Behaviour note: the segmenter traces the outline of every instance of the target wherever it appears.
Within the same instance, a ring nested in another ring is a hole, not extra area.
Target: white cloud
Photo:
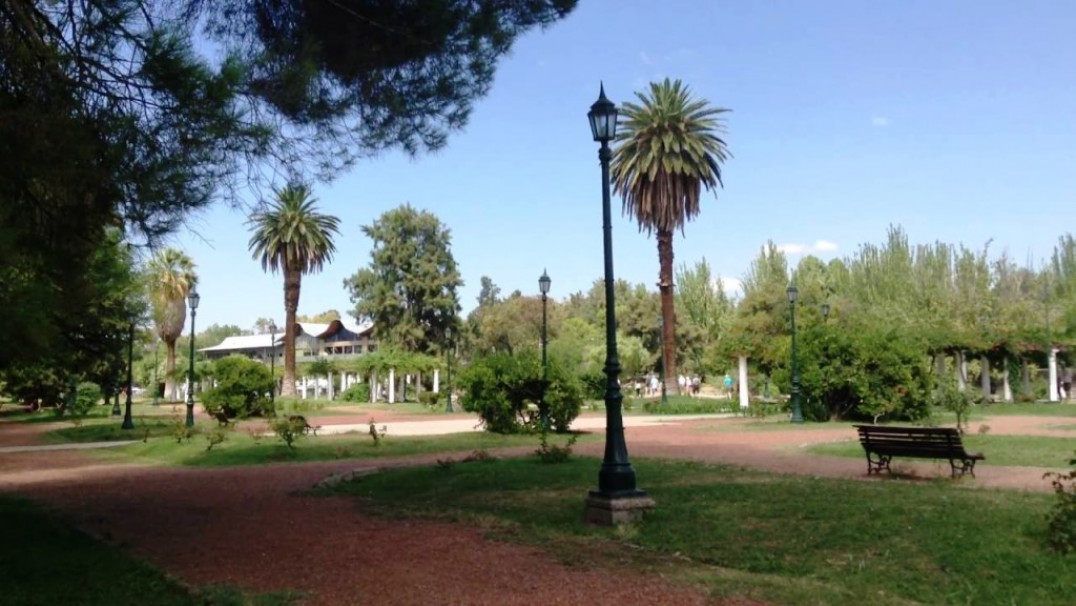
[[[743,293],[743,284],[741,280],[735,278],[725,277],[719,277],[714,280],[716,286],[720,285],[727,296],[734,299],[741,297]]]
[[[885,127],[890,125],[890,119],[882,116],[872,116],[871,120],[871,124],[876,127]]]
[[[838,244],[834,242],[825,240],[817,240],[812,244],[786,243],[777,245],[777,250],[788,255],[797,255],[810,254],[824,252],[833,252],[839,249]]]
[[[651,66],[655,64],[655,61],[644,51],[639,51],[639,58],[642,63],[647,66]]]

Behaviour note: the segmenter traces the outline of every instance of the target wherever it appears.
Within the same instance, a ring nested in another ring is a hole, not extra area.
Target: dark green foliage
[[[827,326],[801,332],[798,356],[805,417],[811,420],[856,419],[917,420],[929,416],[933,377],[922,343],[897,331],[864,326],[831,329]],[[776,369],[774,376],[778,383],[787,385],[789,380],[788,367]]]
[[[274,417],[270,422],[270,427],[279,438],[284,441],[290,452],[294,450],[294,444],[297,440],[305,435],[308,430],[309,425],[304,417],[297,415]]]
[[[240,355],[232,355],[216,361],[214,365],[214,375],[217,385],[203,394],[203,403],[209,412],[223,411],[229,418],[244,418],[249,416],[268,415],[273,411],[268,395],[274,387],[274,381],[265,365]]]
[[[1051,480],[1051,484],[1058,499],[1047,517],[1047,542],[1051,548],[1063,554],[1070,554],[1076,551],[1076,456],[1068,462],[1074,468],[1067,473],[1047,473],[1044,477]]]
[[[379,342],[397,347],[406,352],[436,355],[447,346],[449,332],[458,328],[459,303],[457,290],[463,283],[451,250],[450,230],[433,214],[404,205],[385,213],[370,225],[362,226],[363,233],[372,240],[370,267],[361,269],[344,283],[355,305],[355,317],[372,319]]]
[[[656,414],[702,414],[725,413],[730,412],[732,406],[739,406],[727,400],[704,398],[693,399],[681,396],[668,398],[669,404],[663,405],[660,399],[648,400],[643,403],[643,408],[646,412]],[[752,403],[753,407],[760,406],[762,402]]]
[[[464,410],[479,413],[488,431],[499,433],[513,433],[539,428],[540,411],[531,409],[530,405],[538,406],[541,399],[543,385],[540,359],[535,352],[527,351],[515,355],[494,354],[475,359],[461,374],[458,385],[463,394],[461,400]],[[548,369],[549,384],[545,396],[551,429],[557,432],[566,432],[582,406],[582,390],[579,380],[556,362],[551,360]]]
[[[189,3],[191,16],[205,18],[205,34],[228,47],[246,67],[253,102],[283,116],[294,128],[311,134],[323,152],[364,154],[397,146],[410,153],[444,146],[448,133],[465,125],[473,102],[488,92],[498,58],[508,52],[517,36],[533,28],[548,25],[570,13],[577,0],[426,0],[420,3],[359,0],[308,2],[265,0],[198,0]],[[314,159],[337,164],[340,160],[319,155]]]
[[[87,415],[94,406],[101,402],[103,395],[101,388],[96,383],[88,382],[83,382],[78,384],[74,401],[69,414],[81,417]]]
[[[441,394],[430,390],[420,392],[418,400],[422,404],[431,407],[436,407],[440,403],[440,399]]]
[[[350,402],[370,402],[370,386],[366,383],[354,383],[341,394],[340,398],[345,401]]]
[[[540,447],[534,452],[541,463],[550,464],[566,463],[571,457],[572,447],[578,439],[578,434],[572,434],[563,446],[550,443],[548,431],[540,431]]]

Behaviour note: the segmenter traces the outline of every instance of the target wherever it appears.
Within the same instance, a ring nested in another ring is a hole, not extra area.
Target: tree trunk
[[[166,398],[170,401],[174,402],[178,399],[177,384],[175,379],[176,355],[176,340],[166,341],[166,350],[165,389]]]
[[[285,268],[284,298],[286,315],[285,322],[284,361],[284,369],[281,393],[282,397],[295,397],[296,355],[296,314],[299,301],[301,285],[301,271],[291,268]]]
[[[673,232],[669,230],[658,230],[657,237],[659,260],[659,286],[661,301],[662,323],[662,355],[667,393],[680,394],[676,362],[676,353],[675,316],[673,292]]]

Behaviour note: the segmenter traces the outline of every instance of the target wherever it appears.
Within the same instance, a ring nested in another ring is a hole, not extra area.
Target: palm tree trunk
[[[285,276],[284,293],[286,317],[284,352],[284,365],[283,382],[281,392],[282,397],[295,397],[296,360],[295,355],[296,327],[296,314],[299,301],[301,285],[301,271],[291,268],[285,268]]]
[[[165,341],[167,354],[166,355],[165,382],[165,393],[168,400],[173,402],[178,401],[177,384],[175,378],[176,356],[176,340],[174,339]]]
[[[668,393],[680,394],[677,377],[676,358],[675,315],[673,292],[673,230],[664,230],[658,229],[657,238],[659,261],[659,286],[661,302],[662,324],[662,353],[666,386]]]

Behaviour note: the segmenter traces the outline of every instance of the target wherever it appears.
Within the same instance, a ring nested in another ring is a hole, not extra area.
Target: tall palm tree
[[[620,126],[612,162],[612,179],[616,192],[623,198],[623,212],[636,220],[641,232],[656,233],[659,259],[659,284],[663,317],[662,354],[667,386],[677,392],[675,321],[673,291],[673,233],[699,214],[702,186],[710,190],[722,185],[721,165],[731,156],[721,135],[725,132],[722,114],[730,110],[710,106],[706,100],[694,98],[690,90],[679,81],[665,79],[662,83],[650,83],[648,93],[636,92],[639,103],[625,102],[621,110]]]
[[[282,271],[284,278],[284,300],[286,316],[284,340],[284,373],[281,394],[292,397],[295,393],[295,364],[296,314],[300,296],[302,274],[320,271],[326,262],[330,262],[335,251],[333,236],[338,234],[338,218],[318,212],[308,186],[300,184],[291,184],[275,192],[276,200],[251,216],[250,223],[254,232],[248,244],[255,260],[260,260],[263,270]]]
[[[187,305],[186,298],[191,289],[197,282],[194,263],[186,254],[173,248],[167,248],[157,253],[148,263],[146,272],[154,321],[158,335],[166,345],[165,394],[166,398],[172,401],[178,400],[177,384],[175,379],[176,353],[176,341],[182,333],[185,324]]]

